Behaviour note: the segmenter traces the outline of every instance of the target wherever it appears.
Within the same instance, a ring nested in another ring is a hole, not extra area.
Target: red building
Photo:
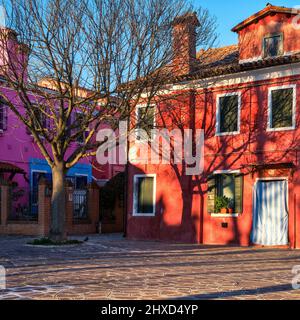
[[[188,14],[174,21],[174,46],[175,50],[174,65],[174,78],[168,102],[185,122],[185,128],[204,129],[204,171],[201,175],[187,176],[182,166],[169,164],[129,164],[128,184],[127,237],[133,239],[146,239],[208,244],[225,244],[284,246],[300,249],[300,140],[300,90],[300,29],[297,23],[299,12],[292,9],[269,5],[232,29],[239,37],[238,45],[197,52],[194,34],[198,21],[194,14]],[[154,108],[165,109],[167,102],[156,102]],[[179,32],[184,34],[186,41],[178,43]],[[170,117],[169,128],[174,128],[174,122]],[[161,123],[156,117],[155,123]]]

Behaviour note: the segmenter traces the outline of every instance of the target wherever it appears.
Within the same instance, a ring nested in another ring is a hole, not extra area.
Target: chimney
[[[28,74],[27,73],[27,69],[29,53],[29,49],[28,46],[18,41],[17,33],[13,30],[9,28],[4,27],[0,27],[0,75],[4,76],[8,75],[11,77],[17,76],[20,80],[27,81]]]
[[[188,12],[174,19],[173,24],[173,72],[175,76],[185,75],[192,73],[195,68],[196,56],[196,28],[201,25],[197,17],[196,12]]]

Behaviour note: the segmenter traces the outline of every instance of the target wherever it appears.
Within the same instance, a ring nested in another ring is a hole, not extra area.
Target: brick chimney
[[[23,81],[27,81],[28,74],[27,73],[28,58],[29,54],[29,50],[28,46],[18,41],[17,33],[13,30],[9,28],[4,27],[0,27],[0,75],[4,75],[4,76],[8,74],[12,77],[16,75],[17,77],[22,78]]]
[[[196,29],[200,24],[200,23],[195,12],[188,12],[174,19],[173,24],[173,72],[175,76],[178,76],[192,73],[195,67],[196,55]]]

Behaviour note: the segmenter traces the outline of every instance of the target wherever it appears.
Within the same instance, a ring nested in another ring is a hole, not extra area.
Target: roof
[[[17,173],[24,174],[25,172],[24,170],[10,163],[2,162],[0,162],[0,172],[5,173]]]
[[[213,54],[210,55],[209,59],[210,63],[206,64],[200,61],[196,67],[194,72],[190,74],[175,77],[175,78],[171,79],[171,82],[176,82],[208,78],[211,77],[229,74],[232,74],[244,71],[259,69],[280,65],[284,65],[293,63],[300,62],[300,52],[293,55],[282,56],[271,58],[267,58],[260,60],[244,63],[239,63],[238,56],[238,52],[232,45],[232,50],[227,49],[223,51],[224,48],[215,49],[211,49]],[[218,55],[223,52],[227,52],[219,62],[217,59]]]
[[[200,50],[197,54],[197,60],[199,63],[199,67],[203,68],[216,67],[224,65],[226,65],[234,63],[238,63],[238,56],[239,52],[238,45],[229,45],[231,46],[227,46],[218,48],[211,48],[207,50]]]
[[[279,13],[283,13],[292,15],[296,15],[300,13],[300,10],[296,8],[288,8],[281,6],[273,6],[272,4],[268,3],[266,7],[260,11],[252,15],[237,25],[233,28],[232,29],[233,32],[237,32],[241,30],[247,26],[269,15]]]

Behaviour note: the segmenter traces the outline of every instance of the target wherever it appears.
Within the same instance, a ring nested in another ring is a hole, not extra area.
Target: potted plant
[[[217,196],[216,199],[216,211],[222,213],[226,213],[228,212],[228,208],[230,200],[230,199],[225,196]]]

